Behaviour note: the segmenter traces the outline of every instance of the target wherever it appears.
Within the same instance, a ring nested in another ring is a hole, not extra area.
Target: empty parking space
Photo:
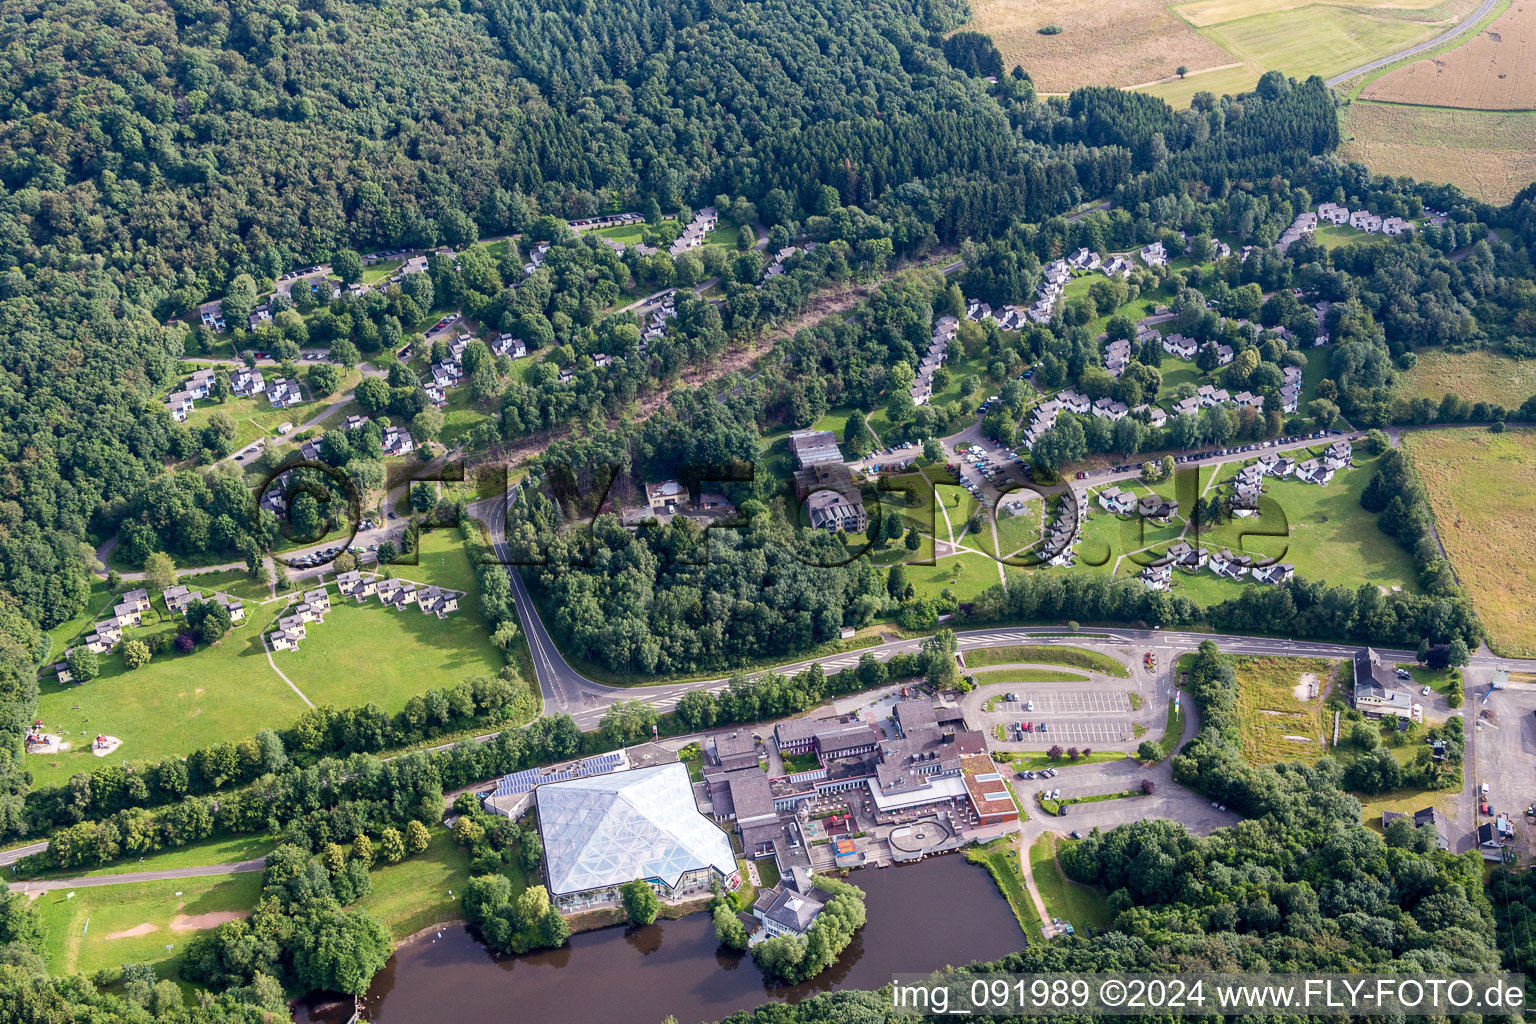
[[[1088,745],[1125,742],[1134,738],[1132,724],[1128,721],[1101,721],[1046,722],[1047,731],[1040,732],[1041,722],[1035,720],[1035,731],[1023,733],[1022,743],[1027,746],[1048,747],[1052,745]],[[1021,743],[1017,732],[1012,732],[1008,740],[1015,745]],[[1029,721],[1027,717],[1021,720]]]
[[[1001,701],[994,706],[995,711],[1014,718],[1027,713],[1027,702],[1033,702],[1033,714],[1129,714],[1132,710],[1129,694],[1123,691],[1037,690],[1021,687],[1016,691],[1022,700],[1015,702]]]

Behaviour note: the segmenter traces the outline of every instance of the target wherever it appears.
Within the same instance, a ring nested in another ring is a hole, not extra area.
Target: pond
[[[855,871],[847,879],[867,892],[867,922],[833,967],[811,981],[795,986],[768,985],[749,955],[726,952],[717,945],[709,916],[702,913],[641,928],[614,927],[574,935],[566,947],[515,956],[494,955],[475,939],[466,926],[455,926],[399,949],[376,978],[365,999],[367,1019],[375,1024],[418,1024],[448,1015],[466,1021],[510,1020],[580,1024],[619,1021],[658,1022],[671,1013],[683,1024],[712,1021],[776,998],[795,1002],[821,991],[882,986],[896,973],[927,971],[951,964],[993,959],[1021,948],[1026,940],[987,871],[955,854],[903,866]],[[331,1020],[336,1008],[331,1012],[299,1017],[307,1021]]]

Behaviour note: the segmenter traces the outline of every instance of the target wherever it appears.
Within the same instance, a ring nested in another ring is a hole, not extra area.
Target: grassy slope
[[[1128,676],[1128,672],[1123,664],[1107,655],[1080,648],[1033,645],[994,647],[966,652],[967,666],[973,668],[994,665],[1017,664],[1051,664],[1071,666],[1122,677]]]
[[[1056,836],[1048,831],[1036,839],[1029,852],[1032,875],[1050,914],[1070,922],[1079,930],[1089,926],[1099,931],[1109,927],[1110,917],[1105,896],[1097,890],[1068,879],[1063,875],[1056,858]]]

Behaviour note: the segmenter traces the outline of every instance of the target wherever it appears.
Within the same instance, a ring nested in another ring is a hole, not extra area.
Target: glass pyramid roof
[[[672,763],[544,785],[535,791],[552,895],[561,895],[620,884],[636,879],[659,879],[671,887],[686,871],[711,866],[728,878],[737,868],[727,834],[697,810],[684,764]]]

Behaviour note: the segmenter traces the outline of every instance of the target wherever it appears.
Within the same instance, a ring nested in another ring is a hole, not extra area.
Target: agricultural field
[[[1452,393],[1469,402],[1485,401],[1496,402],[1510,409],[1518,408],[1524,401],[1536,393],[1536,360],[1518,360],[1487,350],[1454,353],[1434,347],[1417,350],[1418,363],[1410,370],[1399,374],[1394,396],[1409,399],[1425,397],[1438,401],[1447,393]]]
[[[1434,107],[1414,107],[1355,100],[1343,112],[1343,141],[1338,154],[1341,159],[1367,163],[1375,174],[1409,175],[1422,180],[1454,184],[1478,198],[1497,204],[1508,203],[1517,192],[1536,178],[1536,112],[1480,111]]]
[[[1413,464],[1428,493],[1439,535],[1459,580],[1467,590],[1490,635],[1490,644],[1501,655],[1521,657],[1536,655],[1536,565],[1531,562],[1524,541],[1536,535],[1536,429],[1517,429],[1498,434],[1471,427],[1405,433],[1402,442],[1412,457]]]
[[[45,892],[34,903],[45,928],[44,958],[53,974],[90,974],[98,970],[135,962],[153,964],[162,978],[177,979],[179,964],[188,941],[201,931],[213,928],[226,921],[245,917],[258,900],[262,876],[259,871],[227,875],[161,880]]]
[[[1174,76],[1179,66],[1198,69],[1231,63],[1232,58],[1171,11],[1165,0],[1132,0],[1114,5],[1078,0],[972,0],[973,20],[965,27],[991,35],[1009,69],[1018,64],[1030,73],[1041,92],[1064,92],[1089,84],[1132,85]],[[1062,26],[1059,34],[1041,35],[1038,30],[1048,25]]]
[[[1300,79],[1315,73],[1326,77],[1432,37],[1477,7],[1477,0],[1194,0],[1185,3],[1145,0],[1110,6],[1077,0],[1062,3],[1043,0],[977,0],[970,28],[991,34],[1008,66],[1022,65],[1043,92],[1063,93],[1080,86],[1096,84],[1142,87],[1180,107],[1196,92],[1233,93],[1250,89],[1266,70],[1277,69]],[[1044,36],[1038,31],[1048,25],[1061,26],[1062,32]]]
[[[1485,110],[1530,110],[1536,107],[1536,74],[1531,73],[1536,57],[1536,0],[1515,0],[1507,9],[1477,34],[1460,45],[1396,69],[1372,81],[1361,90],[1360,98],[1390,103]]]
[[[1287,761],[1313,762],[1325,752],[1326,740],[1322,710],[1323,697],[1332,678],[1336,663],[1325,659],[1266,657],[1234,657],[1232,661],[1237,678],[1243,756],[1253,765],[1264,765]]]

